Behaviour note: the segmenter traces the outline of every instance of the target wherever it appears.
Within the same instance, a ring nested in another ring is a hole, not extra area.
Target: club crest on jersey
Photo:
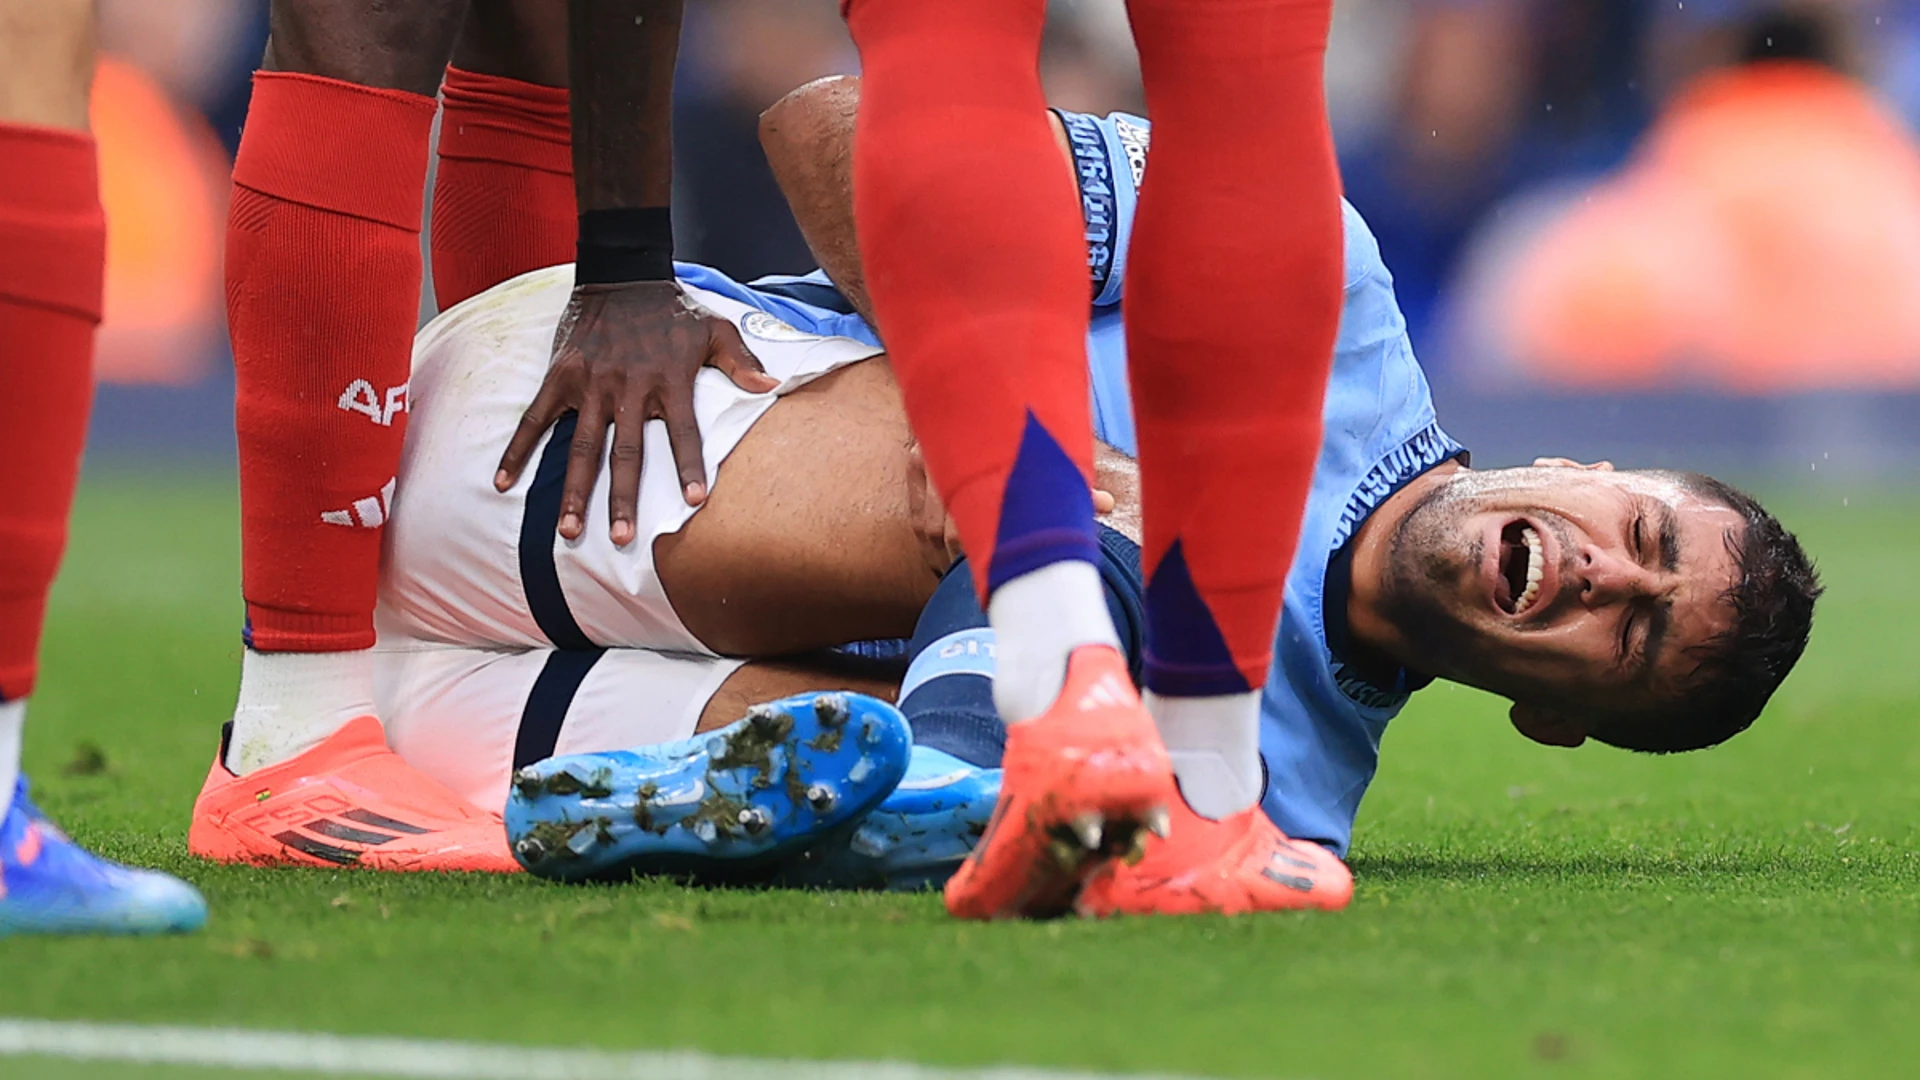
[[[764,312],[755,311],[744,317],[740,325],[743,332],[752,337],[769,342],[796,342],[817,340],[817,336],[800,330],[777,318]]]

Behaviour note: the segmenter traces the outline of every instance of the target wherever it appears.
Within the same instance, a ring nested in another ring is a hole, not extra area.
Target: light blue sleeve
[[[1138,188],[1145,172],[1151,127],[1146,119],[1121,112],[1099,117],[1057,110],[1073,153],[1085,224],[1091,282],[1095,303],[1088,339],[1093,414],[1096,437],[1128,455],[1137,455],[1137,439],[1127,379],[1127,361],[1121,307]],[[1404,324],[1392,292],[1392,283],[1369,227],[1354,208],[1343,200],[1344,254],[1344,302],[1332,374],[1337,383],[1342,371],[1359,373],[1374,368],[1379,351],[1404,346]]]
[[[1089,371],[1095,436],[1131,457],[1137,452],[1127,372],[1124,332],[1120,306],[1138,188],[1144,174],[1149,128],[1146,120],[1122,112],[1100,117],[1056,109],[1068,138],[1081,197],[1093,305],[1088,338]]]
[[[1149,126],[1144,119],[1119,112],[1100,117],[1056,109],[1068,139],[1081,198],[1094,307],[1114,306],[1120,302],[1138,190],[1145,170]]]

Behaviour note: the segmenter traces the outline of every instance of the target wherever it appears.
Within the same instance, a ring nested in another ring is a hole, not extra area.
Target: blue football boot
[[[204,900],[193,887],[169,875],[126,867],[93,855],[72,842],[30,801],[24,776],[18,782],[10,810],[0,821],[0,937],[16,934],[149,934],[190,932],[203,926],[208,915]]]
[[[666,875],[712,882],[767,882],[786,859],[859,820],[891,793],[907,771],[912,733],[900,712],[884,702],[859,694],[812,692],[752,707],[741,721],[682,741],[628,750],[553,758],[517,771],[504,816],[514,857],[532,874],[561,880],[624,879],[634,875]]]
[[[804,853],[782,876],[785,883],[830,888],[883,888],[902,891],[940,887],[956,871],[986,829],[999,795],[1003,770],[977,766],[933,748],[915,746],[906,776],[890,795],[850,833],[833,837]]]

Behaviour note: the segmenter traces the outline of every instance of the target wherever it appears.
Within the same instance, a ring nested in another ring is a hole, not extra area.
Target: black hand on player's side
[[[698,506],[706,497],[702,443],[693,406],[694,380],[702,366],[715,366],[745,391],[764,394],[778,386],[744,344],[733,325],[688,305],[673,280],[576,287],[557,329],[552,363],[542,386],[522,418],[500,462],[494,485],[503,492],[517,481],[541,436],[567,411],[578,411],[560,508],[559,533],[571,541],[581,534],[609,425],[614,430],[610,462],[610,536],[617,545],[633,541],[645,424],[654,418],[665,422],[685,501]]]

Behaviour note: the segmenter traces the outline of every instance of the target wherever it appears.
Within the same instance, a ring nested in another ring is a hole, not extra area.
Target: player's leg
[[[899,688],[899,706],[914,735],[914,747],[908,773],[898,789],[860,825],[847,844],[816,850],[810,883],[826,885],[883,885],[894,890],[941,886],[953,875],[983,833],[1001,788],[1008,731],[994,705],[996,639],[971,581],[971,567],[963,560],[951,569],[923,610],[908,650],[911,659]],[[1144,634],[1137,545],[1116,531],[1104,527],[1099,530],[1100,575],[1107,608],[1120,637],[1129,666],[1136,672]]]
[[[997,703],[1008,721],[1054,720],[1014,737],[1033,748],[1011,763],[1001,817],[1021,824],[996,830],[948,890],[955,913],[980,916],[1059,911],[1095,860],[1049,858],[1050,833],[1102,842],[1101,816],[1122,818],[1115,839],[1168,792],[1166,764],[1124,670],[1100,593],[1089,482],[1092,446],[1085,349],[1088,303],[1082,232],[1072,187],[1047,122],[1037,63],[1046,7],[1042,0],[998,0],[959,4],[888,0],[853,0],[845,6],[865,73],[855,145],[855,209],[868,290],[901,377],[907,408],[934,479],[975,561],[975,578],[1001,642]],[[1085,738],[1105,747],[1063,752]]]
[[[258,73],[235,166],[226,266],[229,326],[235,356],[248,654],[230,764],[242,772],[311,749],[340,723],[371,711],[371,648],[380,537],[405,428],[408,370],[422,274],[419,237],[435,93],[466,0],[430,0],[406,5],[274,0],[267,68]],[[331,703],[307,716],[265,721],[251,706],[264,694],[268,711],[302,697]],[[307,684],[275,692],[283,678]]]
[[[916,748],[932,749],[976,767],[999,768],[1005,749],[1006,726],[993,707],[992,685],[997,676],[997,640],[987,616],[966,583],[971,569],[963,558],[945,578],[923,610],[910,645],[911,662],[899,689],[900,705],[913,727]],[[1098,529],[1099,562],[1097,567],[1107,611],[1115,626],[1130,672],[1137,678],[1144,642],[1144,619],[1141,595],[1138,545],[1115,530],[1103,526]]]
[[[1037,64],[1046,6],[1041,0],[987,0],[966,5],[914,0],[854,0],[845,6],[864,72],[854,152],[855,210],[868,288],[933,478],[974,559],[976,585],[984,597],[1026,577],[1002,602],[1018,606],[1024,592],[1057,588],[1055,625],[1068,637],[1046,649],[1021,649],[1018,635],[1036,628],[1008,627],[1006,666],[1052,667],[1051,678],[1010,676],[1002,696],[1013,721],[1032,719],[1053,703],[1071,647],[1114,640],[1097,600],[1090,484],[1092,443],[1085,364],[1087,284],[1075,197],[1048,126]]]
[[[0,936],[18,932],[186,931],[205,919],[205,904],[190,887],[162,875],[131,871],[97,859],[72,845],[32,807],[19,767],[22,730],[32,688],[47,597],[65,545],[68,515],[79,471],[90,400],[93,339],[102,304],[105,239],[94,142],[88,128],[87,106],[94,59],[92,0],[0,0],[0,170],[0,387],[0,489],[8,494],[0,506]]]
[[[889,690],[870,677],[848,676],[819,664],[785,661],[741,662],[618,649],[582,652],[547,651],[538,679],[527,693],[513,748],[515,768],[504,814],[515,854],[532,873],[565,880],[652,874],[687,875],[712,880],[767,880],[797,855],[879,806],[906,772],[912,737],[894,707],[857,689]]]
[[[1211,820],[1276,845],[1282,838],[1257,808],[1266,781],[1259,754],[1259,693],[1267,674],[1287,575],[1320,441],[1320,415],[1340,310],[1342,242],[1339,184],[1322,87],[1331,0],[1129,0],[1154,130],[1154,145],[1135,220],[1126,318],[1144,503],[1148,648],[1145,677],[1149,703],[1194,814],[1177,816],[1165,856],[1181,850],[1192,859],[1232,857],[1232,852],[1193,841]],[[1328,893],[1309,891],[1207,900],[1163,910],[1320,904]],[[1240,867],[1266,889],[1258,857]]]
[[[470,648],[385,637],[377,652],[377,698],[392,746],[411,764],[477,805],[496,811],[505,805],[514,771],[550,758],[678,742],[735,723],[754,705],[812,691],[844,690],[890,701],[897,684],[889,679],[839,666],[789,660],[743,661],[632,649],[584,650]]]
[[[572,171],[566,63],[566,5],[552,0],[474,0],[442,87],[443,106],[430,228],[432,276],[437,303],[441,311],[526,271],[572,261],[578,221]]]
[[[313,862],[276,838],[288,819],[319,803],[291,791],[298,779],[310,796],[332,779],[377,770],[415,838],[381,846],[379,855],[418,868],[512,868],[492,820],[386,754],[373,713],[373,621],[381,543],[405,428],[409,366],[423,270],[419,244],[429,137],[437,89],[467,1],[274,0],[267,70],[258,73],[235,168],[226,265],[229,327],[235,355],[247,646],[233,725],[196,808],[191,847],[203,856],[230,861]]]

